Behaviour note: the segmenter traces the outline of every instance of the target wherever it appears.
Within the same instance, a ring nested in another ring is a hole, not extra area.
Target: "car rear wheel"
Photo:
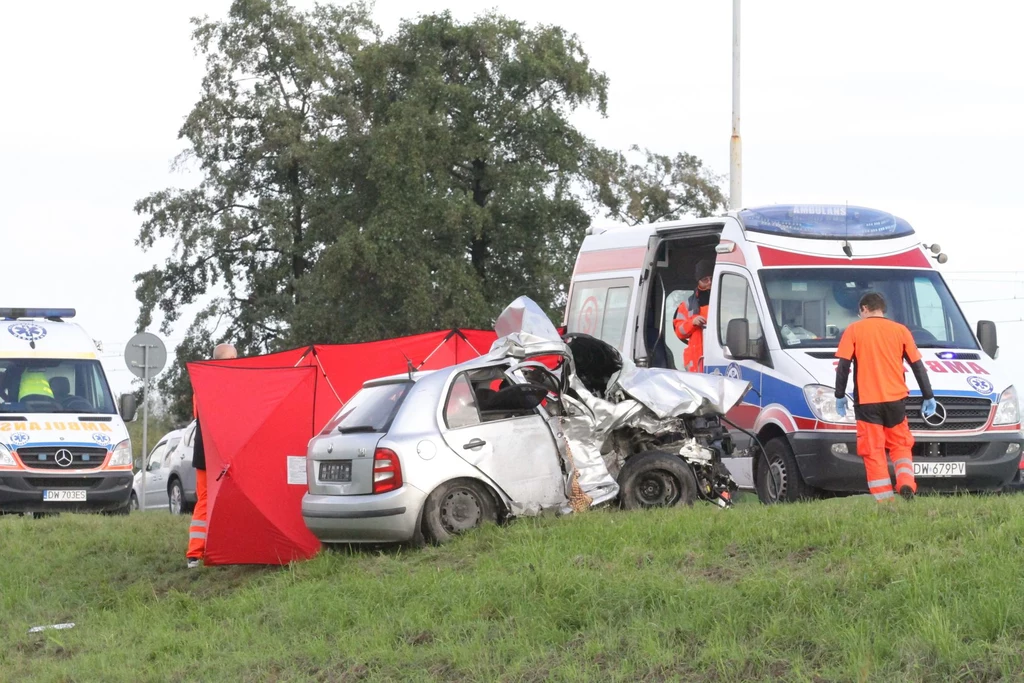
[[[646,453],[635,455],[628,459],[619,473],[620,501],[623,508],[627,510],[682,505],[692,506],[697,498],[697,483],[691,469],[680,457],[659,451],[651,451]]]
[[[184,514],[184,498],[182,486],[178,479],[174,479],[171,483],[168,490],[169,500],[169,510],[171,515],[179,515]]]
[[[488,523],[497,523],[497,506],[491,493],[480,483],[470,480],[457,480],[442,484],[429,495],[425,503],[423,519],[423,530],[426,540],[435,543],[443,543],[460,534]]]

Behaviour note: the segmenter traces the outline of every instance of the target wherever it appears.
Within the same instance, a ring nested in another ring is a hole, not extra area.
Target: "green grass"
[[[708,506],[641,513],[593,511],[570,518],[519,521],[506,528],[483,529],[445,547],[378,552],[329,551],[289,568],[183,568],[188,520],[154,512],[121,518],[69,515],[43,519],[0,517],[0,679],[52,681],[214,681],[478,680],[483,681],[681,680],[994,681],[1024,677],[1024,496],[921,498],[883,510],[867,497],[769,508],[746,503],[726,512]],[[29,627],[71,621],[77,628],[29,635]]]

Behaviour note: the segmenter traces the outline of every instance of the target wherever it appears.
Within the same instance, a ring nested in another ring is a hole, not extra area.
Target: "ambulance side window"
[[[596,337],[621,350],[627,325],[627,318],[633,287],[633,280],[628,277],[608,280],[580,281],[575,282],[567,320],[567,331],[571,333],[583,333]]]
[[[746,319],[749,326],[749,338],[751,351],[758,355],[759,347],[763,342],[763,332],[752,291],[745,277],[734,274],[726,273],[721,276],[719,287],[719,341],[724,347],[726,338],[729,321],[735,319]]]

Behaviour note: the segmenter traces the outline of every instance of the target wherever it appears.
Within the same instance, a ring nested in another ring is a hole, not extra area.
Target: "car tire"
[[[759,500],[767,505],[813,499],[818,497],[816,489],[805,483],[799,471],[794,454],[787,440],[780,436],[769,440],[764,446],[758,465],[755,486]]]
[[[183,489],[180,480],[175,478],[171,482],[168,488],[168,505],[170,514],[175,515],[182,515],[186,513]]]
[[[424,506],[422,527],[425,540],[437,544],[446,542],[460,534],[488,523],[497,523],[498,517],[497,505],[493,496],[487,488],[478,482],[471,480],[454,480],[441,485],[428,496]]]
[[[134,492],[130,496],[130,503],[129,507],[131,512],[136,512],[140,511],[140,507],[138,498]]]
[[[676,506],[681,505],[692,506],[697,498],[697,484],[695,476],[689,466],[678,456],[659,451],[650,451],[628,458],[619,473],[618,480],[620,488],[619,499],[621,507],[626,510]]]

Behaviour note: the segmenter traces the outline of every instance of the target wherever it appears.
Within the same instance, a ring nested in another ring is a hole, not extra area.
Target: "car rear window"
[[[322,433],[326,434],[334,432],[363,432],[382,433],[386,431],[403,399],[413,382],[401,382],[365,387],[357,392],[326,426]]]

